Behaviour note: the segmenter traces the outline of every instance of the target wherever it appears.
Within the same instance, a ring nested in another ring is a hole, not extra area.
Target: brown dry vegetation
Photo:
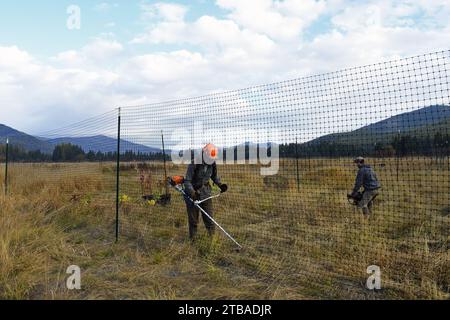
[[[141,190],[134,164],[122,164],[121,192],[131,199],[121,205],[121,236],[118,244],[114,244],[114,165],[109,163],[99,164],[15,164],[10,167],[10,196],[0,195],[0,297],[10,299],[243,299],[325,299],[448,299],[450,278],[449,245],[449,197],[450,190],[448,163],[426,158],[415,159],[409,158],[399,161],[398,180],[396,159],[372,160],[383,186],[382,193],[376,201],[374,216],[368,221],[347,203],[345,195],[352,186],[355,170],[348,159],[300,160],[301,186],[297,191],[295,161],[282,161],[279,175],[265,181],[256,165],[228,165],[219,167],[222,179],[230,185],[230,191],[215,202],[216,218],[244,245],[244,250],[236,254],[231,243],[218,232],[211,242],[200,227],[201,238],[194,245],[187,241],[187,222],[183,200],[174,192],[169,206],[148,206],[140,200]],[[82,291],[68,291],[65,286],[66,268],[74,263],[82,268]],[[382,271],[382,290],[374,293],[365,289],[368,265],[379,265]],[[161,163],[151,163],[148,168],[154,177],[153,192],[164,192],[158,182],[164,177]],[[170,175],[184,174],[185,167],[170,165]]]

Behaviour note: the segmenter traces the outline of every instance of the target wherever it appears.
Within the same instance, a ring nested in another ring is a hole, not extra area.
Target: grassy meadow
[[[7,299],[450,299],[449,233],[450,229],[450,176],[448,159],[420,158],[369,159],[378,175],[383,187],[375,202],[373,216],[368,220],[347,202],[346,195],[353,186],[356,169],[350,159],[299,159],[299,186],[295,160],[281,160],[279,175],[271,177],[261,177],[259,165],[219,165],[219,173],[230,188],[229,192],[214,200],[215,217],[244,247],[240,253],[236,252],[232,243],[218,231],[213,239],[207,238],[202,222],[199,226],[200,237],[194,244],[188,240],[186,208],[182,197],[171,189],[172,202],[166,206],[148,204],[141,200],[143,192],[137,163],[121,163],[121,194],[128,198],[120,204],[120,241],[115,244],[115,164],[109,163],[39,164],[11,164],[9,174],[10,180],[8,197],[0,188],[0,298]],[[164,194],[164,172],[162,163],[152,162],[145,165],[143,171],[149,177],[144,193]],[[70,291],[65,286],[67,266],[80,265],[82,272],[82,290]],[[382,276],[382,290],[369,292],[365,287],[368,276],[366,270],[369,265],[379,265]],[[184,175],[187,167],[168,164],[169,175]],[[4,167],[0,167],[0,178],[3,182]]]

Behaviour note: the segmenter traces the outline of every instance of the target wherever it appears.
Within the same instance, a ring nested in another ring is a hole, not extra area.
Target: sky
[[[48,0],[32,1],[18,0],[0,2],[0,122],[28,133],[39,133],[57,126],[64,126],[108,111],[119,106],[136,105],[180,99],[286,80],[425,53],[450,49],[450,0],[380,0],[376,1],[312,0],[246,0],[136,1]]]

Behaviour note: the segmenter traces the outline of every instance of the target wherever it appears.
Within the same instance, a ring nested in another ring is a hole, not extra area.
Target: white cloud
[[[114,99],[110,92],[111,87],[117,79],[117,74],[104,70],[88,70],[80,68],[57,68],[42,63],[33,58],[26,52],[15,47],[0,47],[0,54],[2,58],[0,64],[0,104],[5,107],[0,108],[0,117],[6,124],[16,124],[19,128],[24,127],[30,130],[40,130],[62,123],[69,123],[75,119],[71,117],[85,117],[98,112],[102,112],[110,109]]]
[[[186,50],[181,50],[168,53],[149,54],[131,58],[122,68],[124,74],[128,73],[132,75],[132,79],[129,81],[136,81],[145,83],[158,84],[166,84],[175,81],[188,81],[197,75],[202,73],[202,69],[207,66],[207,62],[201,54],[197,53],[193,53]]]
[[[102,12],[106,12],[114,8],[118,8],[119,6],[119,4],[117,3],[101,2],[103,3],[96,4],[94,7],[94,11]]]
[[[110,59],[114,58],[121,54],[124,49],[121,43],[114,40],[109,40],[101,38],[94,39],[80,50],[71,50],[60,53],[52,59],[54,61],[64,66],[83,66],[87,67],[93,65],[107,65],[111,62]]]
[[[248,0],[244,1],[236,0],[217,0],[217,4],[221,7],[230,11],[228,18],[234,21],[244,28],[266,35],[274,39],[281,40],[300,40],[299,37],[304,28],[310,25],[325,9],[325,1],[306,0],[302,1],[290,0],[281,1],[263,0]]]
[[[143,19],[152,19],[157,18],[161,20],[172,22],[183,21],[188,10],[186,6],[174,3],[170,3],[158,2],[159,3],[151,4],[145,3],[141,3],[141,7]]]
[[[163,13],[159,5],[149,5],[146,9],[152,13],[152,21],[147,32],[135,38],[132,43],[188,45],[198,48],[208,62],[210,69],[219,71],[224,80],[236,79],[232,73],[239,72],[241,79],[245,79],[247,83],[238,80],[229,83],[246,85],[281,80],[319,72],[330,71],[360,64],[372,63],[385,59],[441,49],[445,47],[449,37],[445,30],[435,25],[434,28],[424,27],[434,14],[449,9],[450,5],[446,5],[440,0],[429,5],[425,2],[421,2],[382,0],[365,3],[354,2],[349,6],[341,0],[323,1],[293,1],[251,0],[247,1],[229,0],[218,0],[217,4],[228,12],[226,20],[204,15],[193,21],[185,20],[186,7],[175,6],[183,13],[169,19],[167,14]],[[302,33],[322,15],[332,15],[330,30],[317,35],[309,43],[302,38]],[[422,16],[421,24],[417,22],[418,15]],[[226,87],[225,80],[220,87]],[[414,37],[421,41],[413,41]]]

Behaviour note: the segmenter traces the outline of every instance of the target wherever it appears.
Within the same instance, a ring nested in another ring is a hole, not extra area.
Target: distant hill
[[[303,144],[304,147],[327,144],[333,144],[357,146],[372,146],[377,143],[384,143],[389,142],[400,133],[421,137],[431,136],[438,132],[445,133],[449,133],[450,129],[450,105],[434,105],[417,110],[397,115],[373,124],[358,129],[350,132],[332,134],[323,136]],[[116,139],[102,135],[86,137],[62,137],[50,139],[35,137],[0,124],[0,144],[4,144],[8,136],[12,144],[18,145],[27,151],[34,151],[39,150],[44,153],[52,153],[55,146],[62,143],[69,143],[80,146],[86,152],[92,151],[105,153],[116,151],[117,145]],[[130,142],[125,140],[121,140],[121,153],[130,150],[136,153],[145,153],[149,154],[162,152],[161,149]],[[245,143],[247,147],[253,145],[249,142]],[[170,153],[169,149],[166,153]]]
[[[55,146],[62,143],[69,143],[80,146],[85,152],[93,151],[105,153],[110,152],[115,152],[117,148],[117,140],[106,136],[100,135],[89,137],[65,137],[50,139],[32,136],[14,129],[0,123],[0,144],[5,144],[8,137],[11,145],[19,146],[26,151],[35,151],[39,150],[44,153],[51,154],[53,151]],[[130,142],[125,140],[121,140],[121,153],[130,150],[143,153],[159,153],[163,151],[160,149],[146,146]]]
[[[7,137],[12,145],[18,146],[22,148],[26,151],[35,151],[39,150],[44,153],[52,153],[54,147],[50,143],[41,140],[35,137],[19,131],[5,125],[0,124],[0,144],[5,144]]]
[[[330,134],[313,140],[305,144],[312,145],[324,143],[332,143],[346,145],[356,145],[373,144],[379,142],[384,142],[389,141],[395,136],[399,134],[408,134],[418,136],[434,135],[436,131],[445,132],[449,132],[450,116],[450,105],[434,105],[406,113],[401,114],[361,128],[350,132]]]
[[[74,145],[78,145],[86,152],[92,151],[97,152],[99,151],[103,153],[111,152],[115,152],[117,149],[117,139],[101,135],[85,137],[63,137],[52,139],[45,140],[46,142],[53,146],[64,143],[70,143]],[[139,144],[134,143],[121,139],[121,153],[131,150],[136,153],[158,153],[162,152],[162,149],[150,147]]]

